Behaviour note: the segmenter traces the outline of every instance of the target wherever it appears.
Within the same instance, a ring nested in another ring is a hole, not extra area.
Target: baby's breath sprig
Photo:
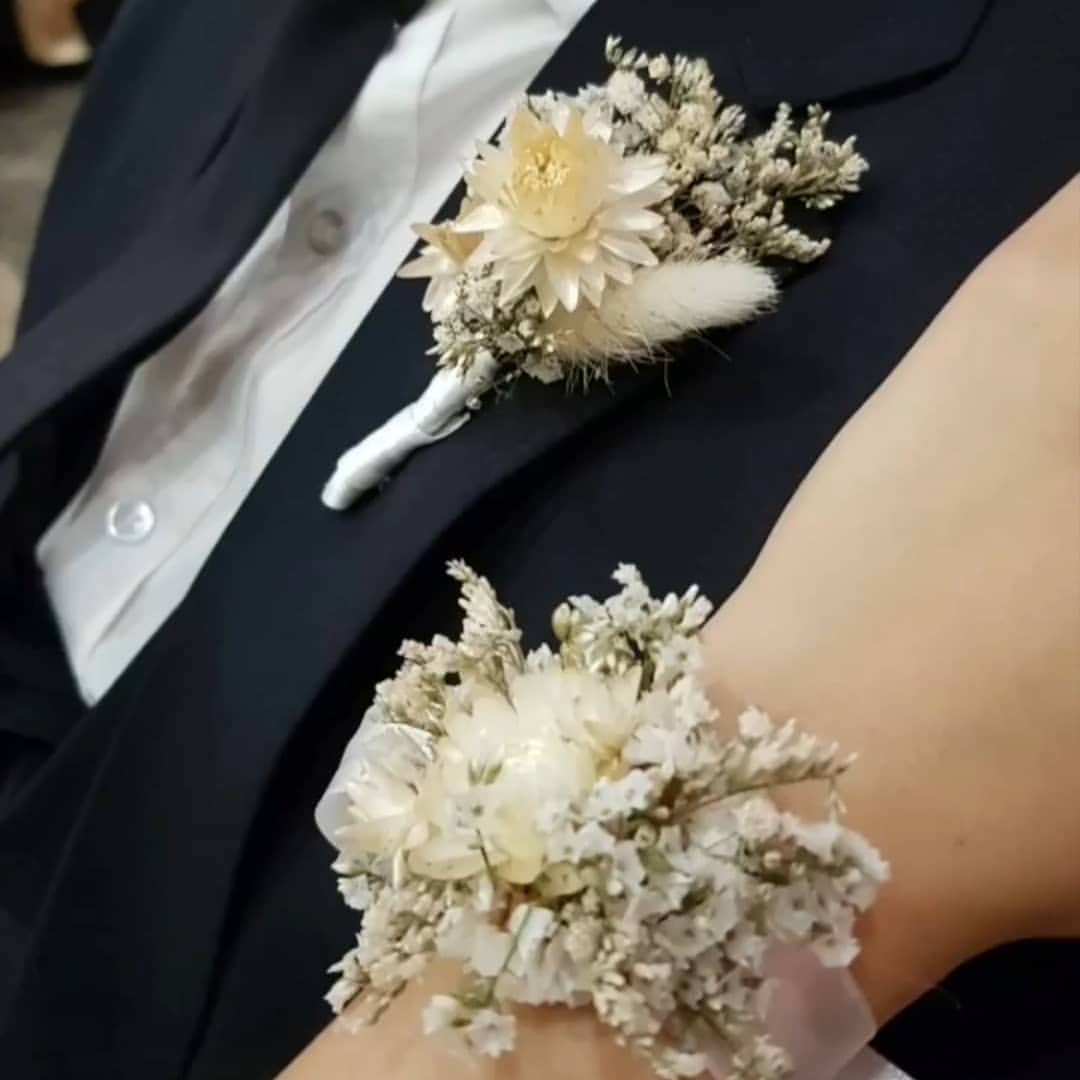
[[[856,150],[854,137],[836,143],[825,135],[831,115],[819,105],[810,105],[803,124],[796,123],[791,105],[780,103],[770,126],[757,136],[747,135],[749,120],[743,107],[726,101],[716,88],[712,71],[705,61],[680,55],[672,59],[623,46],[617,37],[608,41],[607,57],[614,70],[604,91],[613,107],[614,135],[635,152],[660,152],[669,158],[668,177],[675,190],[662,207],[669,231],[657,253],[678,258],[710,258],[725,253],[737,259],[809,263],[823,256],[829,247],[829,239],[814,237],[787,222],[787,204],[795,203],[816,211],[829,210],[858,189],[869,164]]]

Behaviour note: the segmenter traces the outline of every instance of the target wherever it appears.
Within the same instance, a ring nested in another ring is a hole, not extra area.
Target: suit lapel
[[[143,229],[182,200],[201,172],[212,163],[245,96],[263,66],[287,5],[281,0],[235,0],[228,4],[196,0],[183,4],[127,3],[119,13],[96,63],[52,184],[32,264],[19,326],[24,333],[121,254]],[[197,68],[188,60],[197,45],[202,58]]]
[[[395,280],[335,367],[218,547],[197,584],[127,684],[136,688],[103,706],[90,721],[112,738],[49,900],[6,1041],[7,1058],[20,1064],[35,1052],[35,1024],[73,1016],[82,1019],[77,1031],[65,1022],[84,1062],[108,1064],[113,1077],[177,1077],[194,1043],[246,838],[267,784],[300,720],[424,555],[465,514],[566,440],[581,439],[621,403],[654,389],[655,377],[641,374],[585,396],[525,383],[449,441],[411,461],[386,490],[343,516],[323,510],[317,495],[338,452],[413,397],[430,377],[430,331],[415,284]],[[714,8],[686,1],[674,17],[648,0],[600,0],[537,79],[536,88],[571,90],[602,75],[604,41],[613,31],[651,50],[685,51],[705,55],[736,100],[743,88],[728,42],[740,38]],[[111,1041],[122,1031],[137,1031],[142,1055],[121,1055]],[[65,975],[74,948],[87,975],[76,987]],[[55,1066],[36,1075],[63,1075],[64,1051],[58,1050]]]
[[[80,404],[80,392],[116,371],[131,368],[176,332],[209,298],[251,244],[345,110],[389,39],[393,19],[382,3],[357,10],[356,0],[288,0],[285,17],[274,20],[269,68],[245,103],[224,147],[175,206],[137,236],[123,254],[64,301],[49,317],[27,330],[0,370],[0,456],[20,435],[59,406],[69,409]],[[336,47],[344,53],[334,63],[328,55]]]

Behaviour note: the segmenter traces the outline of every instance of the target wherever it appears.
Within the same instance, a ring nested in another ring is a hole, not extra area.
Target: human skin
[[[965,960],[1006,940],[1080,934],[1080,806],[1074,787],[1080,758],[1080,183],[1075,179],[980,265],[909,352],[896,371],[841,432],[795,495],[748,578],[712,619],[704,638],[709,689],[726,724],[749,701],[840,743],[860,756],[841,784],[851,825],[869,837],[892,863],[893,879],[859,928],[863,948],[853,973],[881,1023]],[[283,1075],[283,1080],[347,1080],[358,1072],[394,1080],[648,1079],[651,1070],[619,1047],[587,1010],[521,1009],[518,1054],[495,1062],[465,1057],[454,1041],[421,1038],[419,1013],[430,995],[453,986],[454,970],[439,964],[424,982],[408,989],[378,1026],[352,1034],[332,1024]],[[787,808],[809,815],[820,813],[820,792],[792,790],[777,795]]]
[[[46,66],[65,66],[83,63],[90,58],[90,49],[75,15],[75,10],[81,0],[13,0],[16,22],[26,54],[36,63]]]
[[[844,429],[790,504],[748,579],[717,614],[706,636],[714,698],[750,699],[777,716],[792,715],[860,755],[842,786],[852,825],[873,839],[893,863],[893,881],[862,928],[863,955],[854,970],[880,1020],[886,1019],[962,961],[996,944],[1020,938],[1080,934],[1080,864],[1068,854],[1080,849],[1080,803],[1074,791],[1080,756],[1080,182],[1074,180],[984,262],[940,314],[890,379]]]

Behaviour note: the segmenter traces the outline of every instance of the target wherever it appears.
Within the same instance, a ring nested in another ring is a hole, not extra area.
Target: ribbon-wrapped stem
[[[469,421],[474,404],[495,385],[500,366],[498,359],[490,354],[480,354],[468,368],[439,368],[421,396],[404,408],[350,449],[339,459],[335,471],[323,490],[322,501],[329,508],[340,511],[349,508],[362,496],[380,485],[416,451],[452,435]]]

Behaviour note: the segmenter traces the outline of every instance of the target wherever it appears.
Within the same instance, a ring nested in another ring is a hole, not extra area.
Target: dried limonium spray
[[[619,1041],[645,1056],[661,1078],[696,1077],[706,1068],[705,1049],[719,1042],[726,1049],[732,1075],[747,1080],[786,1076],[791,1063],[761,1028],[766,957],[773,946],[805,946],[827,966],[846,967],[856,957],[855,917],[871,905],[888,868],[866,840],[842,826],[834,784],[851,762],[835,747],[751,708],[726,729],[703,689],[699,635],[711,608],[696,590],[656,600],[632,566],[617,570],[618,594],[602,603],[586,597],[570,599],[553,616],[558,647],[525,651],[515,618],[486,581],[458,562],[449,571],[461,584],[464,625],[459,639],[405,644],[399,674],[382,685],[319,811],[320,824],[341,852],[335,866],[344,900],[364,916],[356,946],[332,969],[339,977],[327,999],[360,1023],[373,1023],[435,956],[463,962],[460,990],[431,999],[422,1019],[428,1033],[456,1030],[477,1053],[496,1056],[513,1050],[516,1005],[591,1006]],[[820,781],[829,795],[822,821],[810,823],[778,809],[769,792],[805,781]]]
[[[786,220],[789,204],[824,212],[858,189],[868,164],[855,150],[853,137],[839,143],[826,138],[828,114],[816,105],[797,123],[790,107],[781,104],[769,129],[751,136],[745,111],[722,97],[706,60],[648,54],[608,41],[609,79],[575,94],[530,96],[509,116],[498,145],[484,145],[466,170],[466,196],[455,220],[416,227],[425,247],[400,275],[430,279],[422,305],[434,322],[436,375],[423,395],[342,457],[323,495],[327,505],[341,510],[382,481],[415,450],[456,432],[488,392],[524,376],[547,382],[589,384],[623,365],[670,359],[669,346],[689,334],[745,322],[771,307],[778,293],[769,267],[781,262],[809,263],[825,254],[829,240],[813,238]]]

